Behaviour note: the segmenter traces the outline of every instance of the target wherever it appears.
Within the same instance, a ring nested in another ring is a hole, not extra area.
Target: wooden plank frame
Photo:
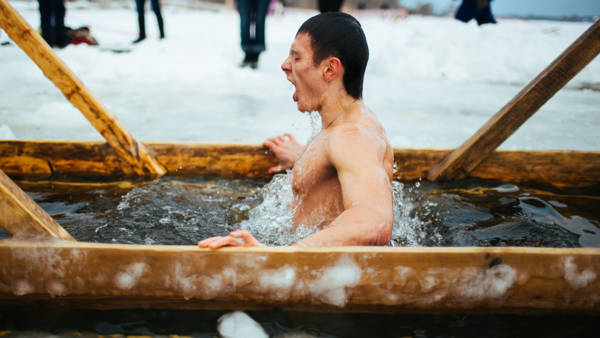
[[[289,310],[314,311],[415,313],[507,313],[525,314],[542,313],[600,314],[600,249],[488,248],[415,248],[359,247],[305,248],[286,247],[230,248],[216,250],[200,249],[194,246],[149,246],[53,241],[36,243],[4,239],[0,244],[0,303],[8,305],[46,304],[83,308],[108,309],[142,308],[213,309],[266,309],[275,307]]]
[[[6,0],[0,0],[0,26],[8,35],[36,64],[44,74],[84,116],[117,153],[120,159],[121,170],[142,178],[162,176],[166,171],[147,150],[142,143],[138,142],[124,127],[86,87],[57,56],[52,49],[40,36],[18,13]]]
[[[105,142],[39,141],[0,141],[0,169],[15,179],[34,180],[55,180],[59,179],[76,180],[121,180],[130,177],[123,171],[118,155]],[[537,184],[560,187],[592,187],[600,185],[600,152],[568,151],[495,151],[476,169],[468,177],[497,180],[515,184]],[[201,175],[237,178],[270,179],[267,169],[277,163],[270,150],[260,145],[242,144],[159,143],[147,142],[146,147],[156,154],[157,160],[168,170],[168,174],[188,176]],[[418,149],[394,149],[396,169],[394,178],[403,181],[412,181],[426,177],[428,170],[452,150]]]
[[[447,180],[465,178],[491,153],[521,126],[528,119],[536,112],[559,90],[600,53],[600,21],[597,21],[572,44],[550,65],[545,69],[530,83],[463,144],[445,157],[429,171],[427,178],[432,181],[438,180]]]
[[[72,236],[63,228],[49,215],[40,207],[22,190],[7,176],[0,170],[0,226],[14,236],[21,237],[51,237],[66,240],[74,240]]]
[[[600,249],[587,248],[565,249],[541,248],[402,248],[380,247],[306,248],[283,247],[231,248],[213,251],[190,246],[163,246],[123,245],[57,241],[31,242],[15,238],[0,241],[0,304],[9,306],[43,304],[47,306],[106,309],[143,308],[210,309],[260,309],[279,308],[296,311],[383,312],[390,313],[431,313],[600,314]],[[105,142],[1,141],[0,146],[0,166],[20,178],[33,177],[51,179],[95,176],[110,179],[119,171],[118,157]],[[545,151],[537,152],[496,152],[473,173],[483,178],[498,179],[514,183],[533,182],[567,186],[594,186],[600,181],[600,152]],[[226,177],[267,178],[266,171],[276,161],[267,149],[259,145],[226,145],[179,143],[147,143],[148,147],[157,153],[157,157],[173,175],[216,175]],[[422,177],[432,165],[450,150],[395,149],[397,176],[406,181]]]

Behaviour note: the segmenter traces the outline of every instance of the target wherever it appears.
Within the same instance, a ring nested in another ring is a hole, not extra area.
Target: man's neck
[[[358,100],[345,93],[342,95],[340,95],[332,99],[327,100],[319,111],[321,117],[322,127],[323,130],[330,126],[335,120],[339,120],[344,117],[340,115],[345,115],[353,108],[351,104]]]

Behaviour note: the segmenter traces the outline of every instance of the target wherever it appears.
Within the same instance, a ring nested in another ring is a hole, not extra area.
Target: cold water
[[[292,212],[289,207],[292,197],[290,182],[292,174],[279,174],[270,182],[238,179],[234,180],[202,177],[190,178],[169,177],[144,184],[134,185],[128,182],[97,184],[49,182],[19,182],[29,195],[79,241],[146,244],[194,244],[199,240],[210,236],[223,235],[235,229],[248,229],[262,242],[269,245],[289,245],[316,230],[301,226],[292,231]],[[573,190],[519,186],[500,182],[480,180],[464,180],[447,183],[413,182],[409,183],[393,182],[394,200],[394,226],[391,246],[523,246],[546,247],[600,247],[600,214],[598,210],[600,199],[599,189]]]

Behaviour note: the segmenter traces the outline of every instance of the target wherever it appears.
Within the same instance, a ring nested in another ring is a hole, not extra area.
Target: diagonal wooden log
[[[513,133],[558,91],[582,69],[597,56],[600,51],[600,21],[597,21],[585,32],[552,63],[496,114],[470,138],[458,148],[449,154],[441,161],[430,169],[427,178],[432,181],[439,180],[447,180],[464,178]]]
[[[67,240],[74,240],[73,237],[39,206],[7,176],[0,169],[0,226],[14,236],[37,236],[42,235]]]
[[[0,26],[7,34],[38,66],[47,78],[51,80],[54,84],[64,95],[90,122],[102,135],[110,146],[115,149],[121,159],[128,166],[123,170],[130,175],[148,177],[162,176],[166,171],[162,166],[146,149],[141,143],[137,142],[134,138],[85,86],[58,57],[50,47],[40,36],[18,13],[6,0],[0,0]]]

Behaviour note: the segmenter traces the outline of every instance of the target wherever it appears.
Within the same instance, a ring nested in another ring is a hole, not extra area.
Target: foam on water
[[[291,207],[293,196],[291,187],[292,175],[291,171],[286,172],[288,173],[275,175],[270,183],[267,184],[261,191],[262,199],[262,203],[249,211],[249,219],[238,224],[239,228],[250,231],[259,241],[273,245],[289,245],[313,233],[316,229],[310,229],[299,225],[294,232],[292,223],[293,211]]]
[[[426,241],[438,244],[441,238],[441,234],[437,232],[426,231],[427,222],[422,221],[415,211],[417,207],[416,203],[421,199],[420,194],[420,183],[410,184],[406,184],[396,181],[392,181],[393,199],[394,224],[392,232],[392,240],[389,245],[396,246],[421,246]],[[426,201],[419,203],[419,208],[428,212],[436,206],[435,202]]]
[[[285,174],[275,175],[272,181],[261,190],[262,203],[249,211],[249,219],[237,224],[242,229],[247,230],[256,236],[259,241],[273,245],[290,245],[315,232],[317,229],[300,225],[294,232],[292,219],[294,210],[290,207],[293,197],[291,186],[293,175],[290,170]],[[414,202],[418,195],[419,184],[405,186],[402,182],[392,181],[394,200],[393,204],[394,216],[394,225],[390,245],[395,246],[399,245],[406,246],[420,246],[425,241],[438,243],[441,235],[437,233],[432,233],[425,230],[427,224],[419,219],[414,212],[415,206]],[[432,207],[436,203],[425,203],[422,208]],[[242,203],[233,207],[241,208],[246,205]]]

